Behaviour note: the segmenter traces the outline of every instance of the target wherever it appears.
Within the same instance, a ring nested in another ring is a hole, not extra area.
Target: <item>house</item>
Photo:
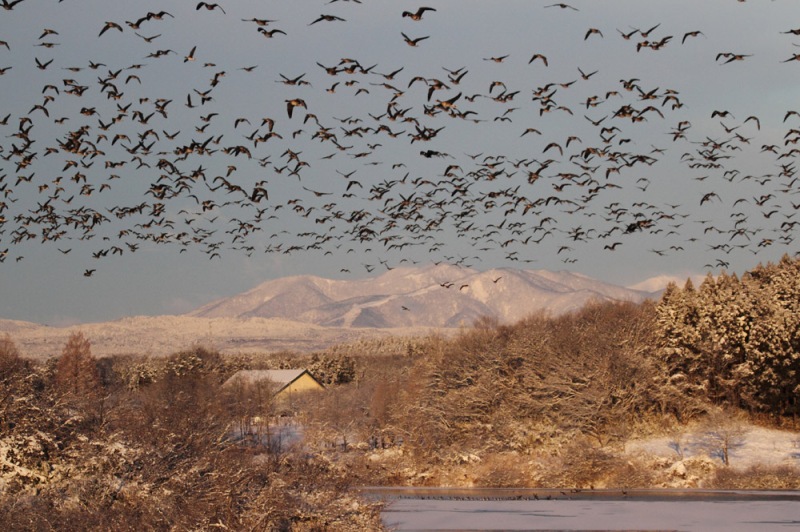
[[[315,390],[323,390],[324,386],[318,381],[305,369],[284,369],[282,370],[240,370],[233,375],[225,382],[225,386],[228,386],[235,382],[241,382],[245,384],[253,384],[259,382],[266,381],[275,385],[276,389],[274,393],[275,397],[281,397],[296,392]]]
[[[283,449],[302,440],[303,428],[296,419],[295,398],[302,392],[318,390],[324,390],[324,386],[305,369],[292,369],[290,370],[241,370],[232,375],[222,386],[233,393],[233,410],[235,423],[232,428],[232,435],[235,439],[261,445],[267,445],[274,450]]]

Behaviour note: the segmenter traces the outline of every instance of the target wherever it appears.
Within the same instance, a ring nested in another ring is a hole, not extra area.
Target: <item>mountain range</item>
[[[396,268],[373,278],[358,280],[335,280],[305,275],[267,281],[246,292],[207,304],[188,314],[193,317],[216,318],[281,318],[328,327],[363,328],[428,327],[454,328],[469,325],[482,316],[493,317],[506,324],[517,321],[536,311],[545,311],[553,315],[563,314],[581,307],[591,300],[608,301],[643,301],[654,293],[621,287],[575,273],[540,270],[494,269],[482,272],[459,266],[440,264],[419,268]]]
[[[640,301],[658,296],[663,285],[639,284],[648,290],[627,288],[603,282],[577,273],[505,268],[482,271],[446,264],[395,268],[375,277],[355,280],[337,280],[307,275],[286,277],[267,281],[245,292],[209,303],[189,313],[177,316],[129,317],[108,322],[76,325],[69,327],[53,327],[11,320],[0,320],[0,333],[7,332],[25,355],[39,357],[57,355],[71,332],[81,330],[89,337],[95,356],[131,353],[165,355],[198,343],[209,344],[223,352],[245,352],[291,350],[308,352],[365,337],[424,334],[433,331],[451,331],[470,325],[482,317],[492,317],[503,323],[512,323],[540,310],[556,316],[578,309],[590,301]]]

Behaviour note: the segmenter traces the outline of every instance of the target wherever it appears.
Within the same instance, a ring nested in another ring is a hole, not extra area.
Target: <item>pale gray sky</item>
[[[0,13],[0,88],[0,156],[0,317],[50,323],[108,320],[127,315],[179,313],[272,278],[296,274],[354,278],[380,274],[389,267],[445,260],[483,269],[501,266],[576,271],[625,286],[662,273],[683,276],[724,269],[738,273],[795,252],[795,143],[800,117],[786,112],[799,108],[800,42],[800,5],[793,1],[571,1],[567,9],[546,1],[435,1],[418,3],[377,0],[218,2],[224,10],[195,9],[195,3],[25,0]],[[425,5],[434,8],[417,21],[401,15]],[[285,101],[298,98],[306,102],[288,117]],[[453,99],[454,112],[435,104]],[[345,20],[318,20],[324,14]]]

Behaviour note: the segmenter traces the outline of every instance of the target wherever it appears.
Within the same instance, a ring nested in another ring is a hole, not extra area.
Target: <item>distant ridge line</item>
[[[486,316],[498,319],[501,323],[512,323],[536,312],[558,315],[579,309],[590,301],[626,301],[639,302],[659,294],[607,283],[578,273],[500,268],[483,271],[445,264],[395,268],[374,277],[352,280],[337,280],[308,275],[299,275],[270,280],[242,293],[214,301],[189,312],[187,316],[213,318],[284,318],[325,327],[360,327],[385,328],[425,326],[450,328],[471,325],[476,319]]]

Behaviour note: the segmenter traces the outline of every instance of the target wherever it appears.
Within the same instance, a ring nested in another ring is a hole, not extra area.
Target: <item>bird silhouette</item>
[[[339,21],[344,21],[346,20],[337,16],[323,14],[309,24],[309,26],[316,24],[316,23],[326,21],[326,22]]]
[[[294,107],[301,107],[307,109],[305,101],[296,97],[295,99],[286,100],[286,105],[288,117],[292,118]]]
[[[402,12],[402,18],[408,17],[412,20],[417,21],[421,20],[425,12],[430,11],[435,12],[437,9],[430,7],[419,7],[415,12],[405,11]]]
[[[679,33],[692,68],[655,79],[640,67],[671,73],[678,50],[653,55],[678,40],[656,23],[640,29],[617,17],[619,39],[604,39],[602,26],[589,28],[571,4],[520,7],[535,32],[557,22],[592,45],[566,54],[564,44],[544,36],[533,52],[524,43],[499,55],[473,54],[454,48],[459,65],[438,65],[440,26],[430,24],[427,36],[412,38],[402,31],[406,20],[449,24],[459,11],[424,6],[381,20],[381,36],[400,31],[406,45],[423,49],[408,53],[398,39],[381,48],[355,21],[366,15],[358,1],[316,18],[285,15],[282,22],[231,4],[232,17],[214,17],[214,29],[201,38],[176,38],[188,20],[159,9],[116,23],[102,9],[82,15],[107,49],[122,50],[113,57],[91,50],[76,54],[73,31],[44,11],[20,41],[14,26],[22,0],[0,0],[11,25],[0,43],[0,75],[13,86],[29,87],[0,122],[0,249],[27,242],[60,241],[58,250],[86,250],[78,241],[104,242],[87,253],[101,261],[155,243],[187,252],[194,246],[213,259],[234,252],[304,253],[377,255],[388,270],[390,258],[411,261],[410,249],[463,266],[494,254],[510,263],[534,261],[524,255],[536,244],[570,265],[587,250],[632,251],[628,238],[646,238],[650,254],[692,253],[707,246],[714,253],[760,252],[793,246],[796,208],[786,199],[800,182],[793,160],[800,154],[800,111],[782,109],[768,116],[736,100],[729,110],[684,106],[684,96],[723,81],[709,78],[687,91],[691,73],[713,64],[743,63],[722,72],[728,84],[771,62],[776,72],[786,72],[800,57],[791,47],[765,58],[730,51],[702,53],[713,40],[705,27]],[[643,53],[627,64],[626,79],[611,79],[616,56],[579,66],[589,55],[599,57],[622,44]],[[686,199],[682,206],[657,198],[655,173],[667,168]],[[453,244],[444,235],[477,251],[469,260],[446,254]],[[460,138],[486,145],[481,154],[465,154],[456,148]],[[290,53],[280,68],[251,57]],[[515,70],[520,50],[529,65],[543,64],[524,75]],[[194,9],[226,13],[221,4],[198,2]],[[480,12],[488,26],[502,19],[489,7]],[[767,163],[763,172],[743,163],[752,157]],[[776,44],[800,31],[773,31]],[[694,181],[710,187],[691,196]],[[294,117],[298,106],[305,110],[301,125]],[[469,42],[453,33],[454,47]],[[325,50],[313,46],[324,33]],[[21,52],[26,41],[38,54]],[[758,192],[743,194],[737,190],[753,186]],[[560,77],[571,68],[581,76]],[[251,48],[251,39],[270,49]],[[129,183],[141,183],[138,197]],[[493,42],[508,46],[500,33]],[[267,44],[259,36],[282,39]]]
[[[547,57],[542,54],[538,53],[535,53],[528,62],[528,64],[531,64],[534,60],[538,59],[542,61],[545,66],[549,66]]]
[[[102,36],[105,32],[111,29],[113,29],[117,30],[122,33],[123,29],[119,24],[112,21],[107,21],[99,32],[98,37]]]
[[[572,6],[565,3],[555,3],[557,4],[552,4],[544,7],[548,8],[553,7],[558,7],[562,9],[569,9],[575,11],[579,11],[578,9]]]
[[[224,9],[219,4],[215,3],[208,3],[201,1],[196,6],[195,10],[199,10],[204,7],[206,10],[211,11],[218,9],[224,14],[226,13]]]
[[[429,38],[429,36],[425,36],[414,39],[411,38],[405,34],[406,33],[401,32],[402,37],[403,37],[405,42],[410,46],[415,47],[417,47],[419,42],[421,42],[421,41]]]
[[[2,0],[2,3],[0,3],[0,7],[2,7],[6,10],[12,10],[16,5],[20,4],[20,3],[25,0]]]

